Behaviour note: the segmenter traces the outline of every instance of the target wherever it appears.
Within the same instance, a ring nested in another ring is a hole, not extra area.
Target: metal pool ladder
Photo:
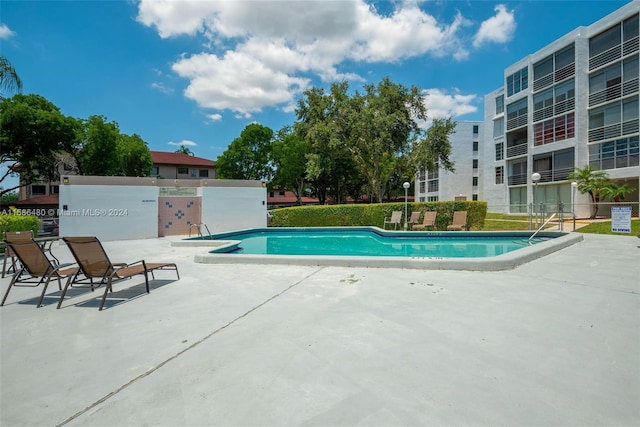
[[[558,214],[556,213],[555,213],[550,217],[533,233],[528,240],[531,241],[536,235],[540,231]]]
[[[202,232],[202,228],[203,226],[206,230],[207,234],[209,237],[209,239],[213,239],[210,231],[205,223],[202,223],[198,224],[190,224],[189,229],[189,237],[191,237],[191,233],[193,228],[197,228],[198,236],[204,239],[204,236]]]

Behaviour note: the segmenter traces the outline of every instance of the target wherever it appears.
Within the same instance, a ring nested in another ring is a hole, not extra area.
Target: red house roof
[[[150,151],[154,165],[174,165],[191,166],[210,167],[214,167],[215,165],[214,161],[181,153],[168,152],[154,151]]]

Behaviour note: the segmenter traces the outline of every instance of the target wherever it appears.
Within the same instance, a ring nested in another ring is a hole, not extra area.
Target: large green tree
[[[292,191],[296,196],[298,205],[301,205],[301,198],[305,191],[306,183],[306,157],[309,151],[309,144],[293,131],[292,127],[288,126],[278,131],[272,146],[271,157],[275,172],[272,184]]]
[[[113,122],[108,123],[105,116],[94,115],[85,120],[81,120],[81,127],[78,133],[78,141],[79,149],[76,154],[77,166],[81,175],[111,176],[120,174],[119,162],[117,148],[117,144],[120,133],[117,123]]]
[[[0,101],[0,163],[11,162],[18,164],[22,180],[21,185],[27,185],[39,179],[55,179],[57,171],[56,166],[60,154],[74,152],[76,147],[75,142],[75,137],[78,126],[78,121],[61,113],[58,107],[40,95],[26,95],[18,94]],[[9,176],[16,173],[13,169],[9,169],[0,179],[0,184]],[[0,190],[0,195],[16,189],[20,185]]]
[[[147,144],[139,135],[135,134],[132,135],[120,134],[116,144],[119,163],[119,174],[126,176],[132,176],[141,177],[148,176],[153,164],[153,160]]]
[[[17,72],[8,59],[4,56],[0,55],[0,99],[5,98],[7,94],[13,94],[11,93],[21,92],[23,84]]]
[[[235,138],[228,147],[216,160],[216,169],[218,177],[222,179],[263,180],[270,181],[273,175],[273,167],[270,162],[270,156],[271,146],[274,135],[272,130],[268,127],[256,123],[252,123],[244,128],[239,137]]]
[[[457,123],[450,118],[434,118],[431,126],[427,129],[426,134],[423,138],[418,139],[412,146],[410,158],[414,170],[425,170],[434,171],[439,167],[452,172],[455,171],[455,164],[450,160],[451,150],[451,145],[449,140],[449,136],[454,133]]]

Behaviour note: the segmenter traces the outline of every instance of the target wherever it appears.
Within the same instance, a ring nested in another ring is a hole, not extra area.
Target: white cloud
[[[178,142],[174,142],[172,141],[168,142],[168,145],[177,146],[197,146],[198,144],[192,141],[188,140],[183,140]]]
[[[166,94],[174,93],[174,89],[166,86],[162,83],[158,82],[153,82],[151,85],[152,88]]]
[[[452,116],[453,118],[475,112],[479,109],[473,104],[478,97],[474,94],[465,95],[461,94],[458,90],[454,90],[452,94],[442,89],[432,88],[423,91],[424,102],[428,110],[428,116],[432,118],[439,118]]]
[[[392,63],[408,58],[426,54],[441,56],[451,55],[455,60],[465,60],[469,54],[462,44],[458,34],[469,22],[458,14],[451,23],[444,23],[420,9],[415,1],[392,3],[394,8],[390,13],[382,14],[364,0],[340,1],[311,0],[301,1],[260,1],[140,0],[137,20],[146,26],[155,27],[161,38],[201,35],[209,40],[204,52],[184,55],[172,65],[173,71],[190,82],[183,94],[204,108],[233,111],[236,116],[246,118],[266,107],[278,107],[285,111],[292,111],[296,97],[311,85],[314,76],[328,82],[339,80],[365,80],[355,73],[341,71],[339,67],[347,61]]]
[[[513,38],[517,24],[516,24],[513,11],[508,11],[504,5],[498,5],[493,9],[496,11],[496,15],[484,21],[481,25],[473,40],[473,46],[477,48],[486,43],[494,42],[495,43],[505,43],[509,41]]]
[[[217,113],[213,113],[215,114],[207,114],[206,117],[212,122],[217,122],[222,120],[222,115]]]
[[[16,35],[16,33],[9,28],[6,24],[1,24],[0,27],[0,39],[5,40],[6,40]]]

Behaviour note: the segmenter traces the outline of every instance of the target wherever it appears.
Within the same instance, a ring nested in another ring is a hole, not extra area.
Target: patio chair
[[[179,274],[176,263],[151,263],[141,260],[126,264],[122,263],[112,263],[97,237],[91,236],[87,237],[64,237],[63,240],[67,245],[77,262],[84,279],[79,279],[74,282],[89,281],[93,289],[94,279],[98,280],[97,286],[105,285],[105,291],[98,310],[102,310],[106,300],[108,292],[112,291],[112,284],[114,280],[119,280],[139,275],[144,275],[146,292],[150,294],[148,274],[150,271],[153,277],[153,270],[175,270],[178,280]],[[60,308],[68,287],[72,283],[68,282],[62,292],[58,306]]]
[[[413,226],[419,223],[421,212],[419,211],[415,211],[413,212],[412,212],[410,217],[407,223],[409,228],[411,228],[411,230]]]
[[[435,222],[437,214],[437,212],[435,211],[425,211],[423,222],[419,224],[414,225],[412,229],[415,230],[423,230],[428,228],[432,228],[435,226]]]
[[[21,267],[14,275],[0,304],[0,306],[4,304],[13,286],[37,287],[44,282],[44,288],[37,303],[36,307],[41,307],[49,282],[53,279],[57,279],[59,289],[62,290],[61,279],[66,277],[67,281],[65,287],[69,285],[73,280],[79,271],[78,267],[70,267],[69,265],[57,266],[46,256],[45,251],[41,245],[31,239],[17,242],[4,240],[8,247],[19,261]]]
[[[34,233],[30,230],[26,231],[10,231],[4,233],[3,237],[4,241],[11,242],[16,242],[16,243],[34,240],[41,246],[45,253],[52,261],[55,266],[59,265],[59,260],[52,253],[51,248],[54,241],[58,238],[34,239]],[[15,273],[18,269],[18,260],[10,248],[6,247],[5,253],[3,261],[2,273],[1,277],[4,278],[7,273]],[[10,265],[7,269],[7,263],[10,259]]]
[[[452,224],[447,226],[447,230],[467,230],[467,211],[455,211],[453,217]]]
[[[402,215],[402,211],[392,211],[390,219],[385,217],[383,225],[383,228],[386,229],[387,224],[392,224],[394,225],[394,229],[397,229],[397,226],[401,223]]]

